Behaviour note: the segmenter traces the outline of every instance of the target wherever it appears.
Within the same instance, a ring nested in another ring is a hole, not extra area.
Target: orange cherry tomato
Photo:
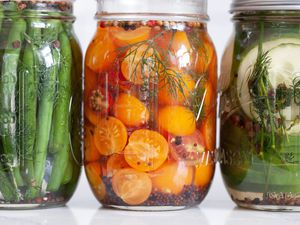
[[[172,40],[171,49],[171,62],[174,66],[178,66],[180,68],[184,68],[190,66],[192,62],[192,57],[191,52],[192,54],[192,49],[188,38],[186,32],[182,31],[176,31],[176,32]],[[172,57],[173,55],[173,59]]]
[[[163,132],[165,131],[176,136],[185,136],[190,135],[194,133],[196,129],[196,119],[192,111],[191,112],[188,108],[181,106],[167,106],[165,107],[164,107],[159,110],[158,121],[160,130]]]
[[[112,38],[119,47],[122,47],[130,45],[147,40],[149,37],[151,32],[151,28],[146,26],[142,26],[134,30],[125,30],[122,28],[118,27],[118,29],[111,30],[111,34]]]
[[[149,111],[145,105],[138,99],[132,95],[128,94],[120,94],[120,96],[116,99],[114,107],[114,112],[115,116],[119,119],[127,126],[139,126],[147,123],[149,119],[150,114]]]
[[[86,118],[93,124],[96,125],[103,116],[107,116],[113,104],[113,101],[111,96],[108,90],[103,88],[97,88],[90,90],[90,92],[85,95],[85,104],[84,109]]]
[[[216,100],[217,102],[216,90],[212,87],[211,83],[207,82],[205,86],[206,87],[204,105],[205,116],[202,122],[201,128],[201,132],[204,136],[205,141],[206,149],[212,151],[216,149],[216,118],[217,108],[216,110],[217,105]]]
[[[103,29],[102,34],[98,34],[94,39],[89,46],[86,54],[85,65],[89,67],[91,69],[96,72],[101,72],[106,70],[111,66],[112,66],[116,59],[118,55],[114,44],[112,39],[109,37],[108,33],[108,29],[113,29],[115,28],[107,28],[107,29]]]
[[[85,72],[84,71],[85,75],[84,81],[85,85],[85,94],[86,96],[88,92],[89,94],[91,90],[97,85],[98,79],[98,74],[89,68],[87,67],[84,68]]]
[[[169,136],[169,144],[171,152],[172,157],[177,161],[181,161],[191,166],[198,165],[202,162],[203,157],[205,153],[205,142],[204,138],[202,134],[199,130],[196,130],[192,135],[186,136]]]
[[[126,55],[128,56],[123,59],[123,61],[121,65],[121,69],[122,73],[127,80],[135,84],[139,85],[143,84],[147,81],[154,82],[154,81],[157,76],[157,70],[161,70],[158,68],[154,72],[152,68],[153,67],[157,67],[156,62],[155,63],[153,59],[153,55],[154,51],[153,48],[146,44],[137,47],[133,47],[128,50]],[[160,56],[156,57],[160,58]]]
[[[129,138],[129,142],[124,151],[125,159],[130,166],[140,171],[144,171],[146,172],[155,170],[161,166],[167,159],[169,150],[168,143],[164,137],[157,132],[145,129],[141,129],[133,132]]]
[[[203,74],[207,72],[209,65],[210,65],[213,58],[214,57],[216,57],[216,54],[214,46],[209,36],[205,33],[206,34],[200,34],[199,40],[201,40],[204,42],[203,43],[197,51],[195,52],[194,59],[195,62],[194,67],[195,72],[199,74]]]
[[[170,45],[173,34],[173,31],[169,30],[160,31],[162,30],[156,31],[154,28],[153,30],[153,36],[157,36],[156,37],[154,40],[155,45],[158,46],[157,50],[159,51],[163,51],[170,50],[168,49],[172,46]]]
[[[123,169],[119,171],[113,176],[112,180],[112,184],[114,192],[126,203],[130,205],[137,205],[141,204],[146,201],[149,197],[151,193],[152,189],[152,183],[150,178],[148,174],[146,173],[136,171],[133,169]]]
[[[125,159],[123,154],[114,154],[110,156],[107,162],[107,175],[108,177],[112,177],[115,173],[122,169],[126,168],[130,167],[129,166]]]
[[[159,102],[160,104],[173,105],[181,105],[188,102],[188,100],[192,93],[195,87],[195,83],[193,79],[190,75],[186,74],[183,73],[175,69],[171,69],[169,70],[168,71],[169,77],[173,77],[173,80],[181,86],[177,85],[176,84],[175,90],[171,90],[171,86],[168,84],[170,83],[165,80],[161,80],[159,84],[159,89],[158,96]]]
[[[96,146],[98,150],[102,155],[106,155],[106,156],[122,152],[122,151],[125,147],[127,142],[127,131],[125,125],[119,120],[113,117],[108,117],[100,120],[95,130],[94,141]]]
[[[94,128],[91,126],[86,126],[85,129],[85,139],[84,137],[85,145],[85,161],[90,162],[96,161],[100,159],[100,155],[97,148],[96,147],[94,141]]]
[[[216,117],[215,113],[208,114],[201,128],[202,133],[203,133],[205,138],[206,148],[207,149],[210,151],[214,151],[216,148]]]
[[[218,68],[217,63],[217,57],[216,53],[215,53],[208,67],[208,70],[209,80],[211,83],[213,89],[216,90],[217,90],[218,73],[217,72]]]
[[[87,177],[96,196],[99,200],[103,200],[105,198],[106,192],[105,184],[103,182],[101,176],[101,167],[99,163],[97,162],[94,162],[87,164],[85,168],[87,169],[86,170]]]
[[[169,194],[179,194],[183,189],[185,185],[190,185],[192,184],[193,174],[193,168],[191,167],[186,166],[185,163],[179,162],[166,162],[162,167],[155,171],[150,174],[151,180],[152,178],[153,190],[158,191]]]
[[[202,160],[202,163],[197,165],[195,170],[194,183],[196,186],[200,187],[204,187],[208,185],[212,180],[214,173],[215,166],[210,152],[206,152],[205,155]]]

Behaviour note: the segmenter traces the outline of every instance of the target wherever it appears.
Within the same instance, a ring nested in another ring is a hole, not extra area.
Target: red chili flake
[[[157,22],[158,21],[153,20],[149,20],[147,23],[149,27],[150,26],[151,27],[156,26]]]
[[[101,21],[100,23],[100,27],[103,28],[107,27],[106,26],[104,21]]]
[[[20,48],[21,47],[21,43],[18,39],[16,42],[15,40],[12,44],[13,48],[16,49]]]

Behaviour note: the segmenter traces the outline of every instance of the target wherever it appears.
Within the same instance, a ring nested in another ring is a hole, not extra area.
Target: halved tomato
[[[155,171],[150,174],[151,180],[152,178],[153,190],[158,191],[169,194],[174,194],[176,195],[180,193],[183,189],[185,185],[191,185],[193,177],[193,168],[186,165],[185,163],[181,162],[166,162],[162,167]]]
[[[102,72],[106,70],[113,64],[116,59],[118,55],[113,40],[110,38],[108,34],[108,30],[103,30],[105,31],[101,31],[102,33],[96,36],[89,46],[87,50],[85,61],[85,65],[89,67],[91,69],[96,72]]]
[[[147,82],[154,82],[157,78],[160,71],[160,67],[158,65],[157,60],[161,57],[158,55],[154,55],[154,51],[152,47],[147,44],[144,44],[139,46],[135,46],[129,49],[126,54],[127,56],[123,60],[121,65],[121,69],[122,73],[127,80],[137,85],[143,84]]]
[[[99,163],[98,162],[94,162],[86,165],[86,171],[87,177],[94,192],[94,193],[99,200],[103,200],[105,198],[106,192],[105,184],[103,182],[101,176],[101,167]]]
[[[127,142],[127,131],[125,125],[119,120],[113,117],[108,117],[100,120],[96,127],[95,132],[94,138],[95,144],[98,150],[102,155],[106,155],[106,156],[122,152],[122,151],[125,147]]]
[[[130,167],[129,166],[125,159],[123,154],[114,154],[110,156],[107,162],[107,166],[106,167],[107,171],[107,175],[108,177],[112,177],[115,173],[122,169],[126,168]]]
[[[188,108],[181,106],[168,106],[161,108],[159,111],[158,119],[159,127],[161,132],[167,132],[176,136],[185,136],[190,135],[194,133],[196,128],[196,119],[192,111],[191,112]]]
[[[197,165],[195,169],[194,184],[199,187],[204,187],[208,185],[212,180],[214,173],[215,166],[214,159],[211,153],[212,152],[206,152],[202,160],[201,164]]]
[[[169,80],[160,80],[159,85],[159,89],[158,96],[159,104],[172,105],[182,105],[185,103],[187,103],[195,87],[195,82],[192,77],[188,74],[183,73],[175,68],[172,68],[167,71]],[[170,80],[172,81],[173,85],[170,85]],[[174,83],[176,83],[175,87],[174,89]]]
[[[208,72],[208,68],[212,61],[215,56],[216,58],[216,54],[214,46],[209,36],[205,33],[201,33],[199,37],[199,40],[203,42],[202,43],[197,50],[194,55],[194,62],[195,60],[194,68],[195,72],[199,74],[203,74],[207,72]]]
[[[192,135],[186,136],[176,136],[170,135],[169,138],[169,144],[172,156],[175,160],[184,162],[188,165],[198,165],[202,163],[203,157],[205,153],[205,142],[204,138],[202,134],[199,130],[196,130]]]
[[[191,65],[192,63],[192,49],[187,35],[186,32],[182,31],[176,31],[176,32],[172,40],[171,49],[171,60],[172,65],[176,66],[180,68],[185,68]],[[173,60],[172,58],[173,56]]]
[[[210,151],[214,151],[216,148],[216,114],[214,113],[210,113],[212,114],[208,114],[201,127],[201,131],[204,135],[205,141],[206,150],[207,149]]]
[[[97,148],[96,147],[94,141],[94,128],[91,126],[85,126],[85,136],[84,140],[85,146],[84,144],[85,149],[84,154],[85,152],[85,161],[87,162],[91,162],[96,161],[100,159],[100,155]]]
[[[98,121],[103,117],[107,116],[113,104],[113,100],[108,89],[106,89],[99,87],[101,88],[97,88],[90,90],[90,92],[85,95],[85,108],[84,106],[85,111],[85,115],[86,117],[92,124],[97,125]]]
[[[130,45],[147,40],[149,37],[151,32],[151,28],[146,26],[142,26],[134,30],[125,30],[122,28],[118,27],[118,29],[111,30],[110,34],[115,43],[120,47],[122,47]]]
[[[146,201],[149,197],[151,193],[152,189],[152,183],[150,178],[148,174],[146,173],[136,171],[133,169],[123,169],[119,171],[113,176],[112,180],[112,184],[114,192],[125,202],[130,205],[137,205],[141,204]]]
[[[157,132],[149,130],[142,129],[133,132],[129,138],[129,142],[124,151],[125,159],[130,166],[140,171],[144,171],[146,172],[155,170],[161,166],[167,159],[169,150],[168,143],[164,137]]]
[[[138,99],[134,96],[130,94],[125,94],[121,93],[118,97],[115,102],[114,107],[114,112],[115,116],[119,119],[127,126],[139,126],[147,123],[149,119],[150,115],[149,111],[145,105]]]

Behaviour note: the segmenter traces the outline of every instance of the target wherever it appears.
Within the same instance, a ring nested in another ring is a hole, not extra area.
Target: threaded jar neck
[[[197,20],[206,21],[208,20],[207,9],[207,0],[97,0],[98,4],[98,10],[96,16],[96,18],[103,20],[110,20],[114,19],[123,20],[149,19],[150,18],[156,20],[182,21]]]
[[[58,19],[71,20],[75,20],[73,13],[73,4],[74,0],[17,0],[0,0],[0,15],[7,17],[12,17],[16,16],[20,17],[38,17],[42,19]]]

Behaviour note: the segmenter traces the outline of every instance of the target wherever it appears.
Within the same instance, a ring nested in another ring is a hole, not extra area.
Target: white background
[[[208,26],[209,32],[212,38],[217,50],[220,62],[223,50],[232,32],[231,16],[228,12],[230,8],[231,0],[208,0],[208,13],[210,17],[210,21],[208,22]],[[75,3],[75,14],[77,18],[75,25],[75,31],[80,41],[83,51],[85,51],[94,34],[96,30],[96,20],[94,19],[94,15],[96,11],[97,4],[95,0],[77,0]],[[226,192],[218,168],[211,191],[207,197],[206,201],[213,200],[223,200],[230,201],[229,197],[228,197]],[[81,201],[92,202],[96,201],[92,195],[86,181],[85,174],[83,174],[79,188],[76,194],[71,203],[74,202]]]
[[[82,174],[79,186],[73,198],[65,208],[43,210],[25,211],[0,211],[0,225],[166,225],[170,224],[175,225],[256,225],[285,225],[300,224],[300,214],[294,213],[277,213],[249,211],[236,208],[230,199],[225,189],[220,174],[218,167],[217,172],[211,189],[206,199],[200,207],[182,211],[172,212],[145,213],[120,211],[103,209],[94,197],[87,183],[84,172]],[[232,25],[229,12],[230,0],[208,0],[209,5],[208,9],[211,20],[208,25],[209,31],[215,44],[220,59],[225,46],[232,32]],[[75,29],[80,41],[84,53],[96,29],[96,23],[94,16],[96,9],[96,0],[78,0],[75,4],[75,14],[77,18],[75,25]]]

